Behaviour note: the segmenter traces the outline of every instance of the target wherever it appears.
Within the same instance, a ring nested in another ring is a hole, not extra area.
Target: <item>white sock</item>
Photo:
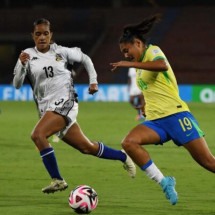
[[[156,181],[158,183],[162,182],[161,181],[164,177],[164,176],[154,163],[152,162],[153,163],[144,170],[145,171],[147,176],[151,179]]]

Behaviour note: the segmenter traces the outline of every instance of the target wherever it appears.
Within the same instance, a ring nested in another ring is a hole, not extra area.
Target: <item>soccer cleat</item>
[[[57,135],[53,135],[52,138],[52,142],[57,143],[61,140],[60,139]]]
[[[121,150],[122,152],[126,154],[127,158],[126,157],[126,161],[125,161],[123,166],[126,171],[127,171],[130,177],[134,178],[136,174],[136,167],[132,160],[127,154],[124,150]]]
[[[55,179],[54,178],[50,185],[42,189],[42,192],[46,193],[50,194],[48,193],[53,193],[57,191],[61,191],[66,189],[68,186],[68,185],[65,180]]]
[[[165,193],[166,198],[170,201],[172,205],[175,205],[177,203],[178,199],[178,195],[175,189],[176,181],[174,177],[171,177],[167,176],[169,177],[164,177],[161,182],[160,184],[164,193]]]

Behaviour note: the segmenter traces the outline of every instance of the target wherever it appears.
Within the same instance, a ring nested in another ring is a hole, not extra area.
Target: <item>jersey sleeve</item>
[[[166,58],[164,54],[161,49],[157,46],[153,46],[148,49],[147,57],[148,59],[146,60],[153,61],[161,59],[165,60]]]
[[[14,71],[13,86],[18,89],[23,85],[24,80],[27,73],[28,62],[26,65],[22,65],[21,60],[20,62],[19,58],[15,66]]]
[[[69,63],[72,64],[75,62],[82,63],[85,68],[88,74],[89,78],[89,82],[90,84],[97,83],[97,74],[92,61],[89,56],[83,53],[80,48],[74,47],[76,48],[66,48],[67,58]]]

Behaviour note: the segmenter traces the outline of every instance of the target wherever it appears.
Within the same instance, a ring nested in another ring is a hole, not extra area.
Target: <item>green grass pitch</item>
[[[69,184],[69,189],[58,193],[46,195],[41,192],[41,188],[49,184],[50,179],[41,161],[39,154],[30,138],[30,134],[38,119],[34,102],[0,102],[0,213],[6,215],[64,215],[75,214],[68,206],[68,197],[70,192],[76,185],[85,184],[92,186],[97,191],[99,198],[99,202],[96,210],[91,214],[101,215],[215,215],[215,175],[205,170],[195,162],[184,148],[175,146],[171,141],[162,146],[146,146],[153,160],[165,175],[171,175],[175,177],[177,181],[176,189],[179,195],[179,201],[177,205],[173,206],[166,200],[159,185],[147,178],[144,173],[137,168],[137,175],[135,179],[131,179],[123,169],[121,163],[117,161],[109,161],[82,154],[62,142],[52,144],[55,150],[60,170],[62,175]],[[121,149],[120,142],[127,132],[138,123],[134,120],[136,113],[128,103],[80,102],[78,121],[84,132],[90,139],[103,141],[106,144],[117,149]],[[215,155],[215,104],[210,104],[190,103],[189,105],[192,112],[200,123],[200,127],[206,134],[206,139],[211,150]]]

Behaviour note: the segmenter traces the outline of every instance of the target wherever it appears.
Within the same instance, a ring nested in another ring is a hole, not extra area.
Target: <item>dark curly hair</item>
[[[123,28],[123,33],[119,40],[119,43],[133,43],[134,39],[136,38],[140,40],[145,43],[146,41],[145,35],[150,32],[154,25],[159,22],[161,18],[161,14],[155,14],[155,15],[145,18],[143,21],[137,24],[128,25]]]

